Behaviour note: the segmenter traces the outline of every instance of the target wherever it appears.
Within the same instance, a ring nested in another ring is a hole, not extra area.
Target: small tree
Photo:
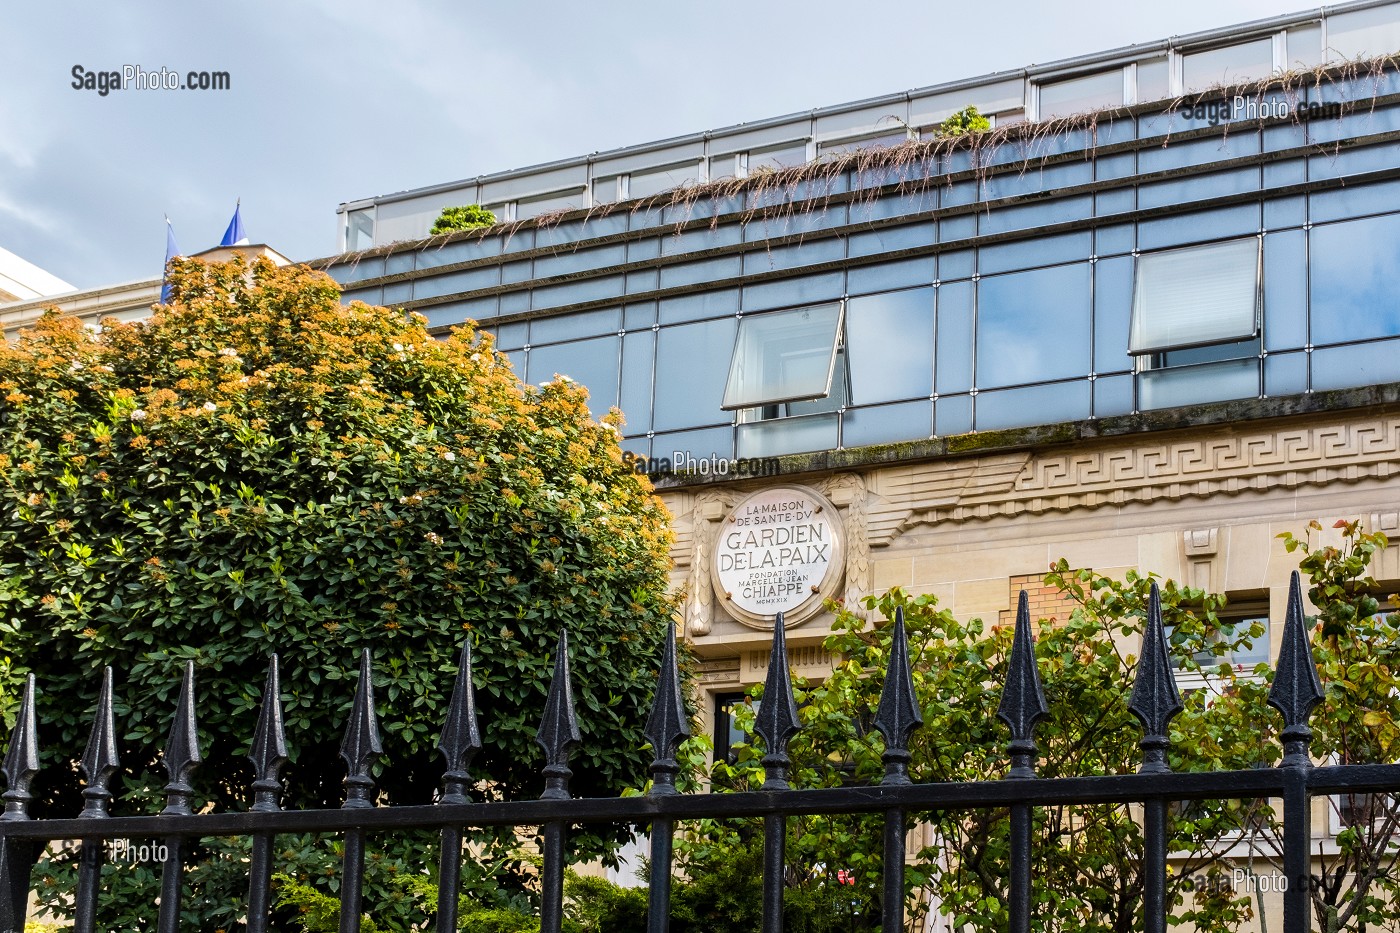
[[[669,622],[667,512],[618,450],[616,413],[593,422],[581,387],[562,379],[540,389],[523,385],[487,337],[468,326],[436,341],[419,317],[357,303],[343,307],[336,283],[310,269],[236,260],[223,265],[181,260],[171,267],[175,299],[146,323],[108,324],[99,336],[51,315],[0,356],[0,629],[13,692],[19,675],[35,673],[44,764],[35,787],[39,815],[70,815],[80,799],[76,759],[84,747],[103,665],[115,668],[124,783],[113,806],[118,814],[160,805],[139,795],[166,782],[158,765],[185,660],[196,664],[201,750],[195,785],[219,809],[243,809],[251,773],[243,757],[252,738],[268,654],[280,651],[290,762],[284,772],[291,806],[339,806],[344,771],[337,752],[353,693],[359,649],[370,648],[386,752],[377,785],[390,803],[428,802],[442,778],[436,743],[462,643],[473,639],[486,750],[473,764],[485,795],[515,797],[538,793],[542,758],[533,738],[545,702],[558,632],[567,627],[583,741],[574,762],[576,793],[613,795],[647,770],[642,731],[662,633]],[[598,853],[604,840],[597,835],[575,834],[581,852]]]
[[[493,226],[498,222],[494,213],[476,204],[462,206],[447,207],[442,210],[430,229],[430,234],[435,235]]]

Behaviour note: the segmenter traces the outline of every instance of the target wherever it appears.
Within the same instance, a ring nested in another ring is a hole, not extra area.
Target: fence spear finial
[[[1035,761],[1037,750],[1033,736],[1035,724],[1050,712],[1043,691],[1034,652],[1034,640],[1031,633],[1027,593],[1023,589],[1020,594],[1011,655],[1009,661],[1006,681],[997,715],[1010,727],[1012,738],[1007,747],[1011,760],[1011,767],[1008,776],[1014,778],[1033,778],[1035,774]]]
[[[31,799],[30,784],[39,767],[35,705],[36,680],[34,674],[28,674],[20,709],[3,764],[0,769],[7,781],[7,788],[2,798],[5,802],[4,813],[0,816],[0,820],[21,820],[28,819],[27,807]]]
[[[756,717],[755,731],[765,741],[765,753],[762,762],[766,774],[762,790],[782,790],[788,788],[787,772],[791,763],[786,750],[790,740],[801,729],[799,715],[793,691],[786,646],[784,615],[778,612],[775,620],[772,646],[763,695]]]
[[[653,775],[652,795],[676,794],[675,780],[680,769],[675,757],[680,743],[691,734],[680,683],[675,642],[675,626],[669,619],[666,624],[667,630],[658,676],[658,684],[644,732],[652,746],[654,759],[651,768]]]
[[[347,762],[346,798],[342,808],[366,808],[374,806],[369,796],[374,784],[369,772],[373,758],[383,752],[374,705],[371,657],[368,649],[364,649],[361,655],[360,674],[350,716],[339,754]]]
[[[881,783],[896,785],[911,784],[907,767],[911,758],[908,748],[911,733],[923,724],[923,717],[914,690],[903,607],[896,608],[890,657],[874,723],[885,739],[885,750],[881,756],[887,771]]]
[[[581,738],[574,707],[568,658],[567,630],[561,628],[556,653],[556,661],[545,710],[535,740],[543,748],[546,758],[544,773],[546,785],[540,799],[569,799],[568,782],[573,775],[568,763],[572,748],[580,742]]]
[[[279,772],[287,757],[280,691],[279,657],[274,652],[270,658],[258,721],[248,757],[255,771],[255,779],[252,785],[254,796],[251,811],[275,811],[279,809],[279,795],[281,791]]]
[[[88,742],[81,763],[87,782],[83,792],[85,800],[83,811],[78,816],[85,818],[100,818],[108,816],[107,807],[112,795],[108,786],[119,765],[113,710],[113,670],[109,666],[104,668],[103,679]]]
[[[1162,619],[1159,587],[1154,580],[1151,585],[1146,626],[1143,633],[1141,654],[1128,707],[1141,723],[1144,734],[1140,742],[1143,753],[1143,761],[1139,770],[1144,773],[1157,773],[1169,771],[1165,755],[1168,744],[1167,731],[1170,720],[1182,711],[1183,707],[1175,680]]]
[[[186,663],[176,710],[164,752],[163,761],[170,782],[166,785],[167,803],[162,813],[168,815],[188,815],[192,813],[191,804],[194,791],[189,781],[193,771],[202,760],[198,746],[194,691],[194,661],[189,659]]]
[[[437,746],[445,760],[444,791],[438,803],[445,804],[461,804],[469,802],[465,791],[472,780],[467,769],[482,745],[479,729],[472,673],[472,655],[471,642],[469,637],[463,644],[447,716]]]
[[[1299,572],[1294,570],[1291,577],[1285,625],[1274,678],[1267,701],[1283,715],[1285,726],[1280,736],[1284,749],[1283,765],[1310,766],[1309,745],[1313,734],[1308,724],[1312,710],[1325,698],[1312,653],[1303,606]]]

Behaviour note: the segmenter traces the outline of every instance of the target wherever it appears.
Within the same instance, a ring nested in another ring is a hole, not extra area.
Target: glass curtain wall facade
[[[446,242],[408,243],[328,263],[347,298],[417,310],[444,330],[469,318],[481,322],[530,384],[566,375],[589,387],[595,414],[617,405],[626,414],[625,447],[647,457],[770,456],[1113,417],[1184,406],[1400,382],[1400,74],[1379,70],[1251,91],[1253,117],[1237,119],[1226,107],[1145,104],[976,147],[903,147],[916,157],[880,170],[821,170],[791,185],[756,185],[735,195],[623,203],[611,211]]]

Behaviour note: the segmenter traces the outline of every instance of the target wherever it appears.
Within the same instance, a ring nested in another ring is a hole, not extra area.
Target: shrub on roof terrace
[[[0,354],[0,652],[9,665],[0,710],[11,724],[21,675],[36,674],[43,767],[35,786],[37,815],[70,815],[82,805],[75,761],[83,752],[104,664],[115,669],[122,772],[112,812],[129,814],[161,803],[126,789],[165,784],[159,762],[186,658],[195,661],[200,744],[204,757],[193,783],[217,809],[245,809],[252,772],[243,758],[252,739],[268,655],[279,651],[290,760],[284,772],[289,806],[340,806],[344,766],[337,755],[363,647],[371,650],[385,748],[377,783],[391,803],[430,802],[444,769],[435,749],[462,644],[473,639],[485,750],[474,762],[484,795],[537,797],[543,758],[533,739],[545,702],[558,632],[568,628],[582,742],[573,759],[575,793],[608,796],[643,779],[648,764],[642,732],[661,640],[672,611],[667,585],[669,531],[665,509],[620,455],[615,415],[591,421],[584,389],[563,379],[540,389],[523,384],[485,334],[463,327],[441,342],[428,334],[422,318],[358,303],[343,307],[336,283],[310,269],[236,260],[223,265],[177,260],[171,272],[176,297],[145,323],[110,323],[96,336],[73,320],[50,315]],[[580,852],[598,851],[600,836],[580,836]]]
[[[976,106],[969,106],[952,114],[943,120],[938,128],[937,135],[944,138],[983,133],[991,130],[991,123],[988,117],[981,114]]]
[[[429,230],[432,235],[436,235],[465,230],[488,227],[498,223],[494,213],[476,204],[469,205],[444,208]]]

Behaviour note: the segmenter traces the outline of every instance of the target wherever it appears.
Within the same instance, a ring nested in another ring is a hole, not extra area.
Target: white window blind
[[[843,310],[841,302],[745,317],[741,319],[725,391],[722,408],[727,410],[822,398],[830,392]]]
[[[1258,332],[1259,242],[1253,238],[1141,255],[1137,261],[1129,352],[1134,355],[1250,338]]]

